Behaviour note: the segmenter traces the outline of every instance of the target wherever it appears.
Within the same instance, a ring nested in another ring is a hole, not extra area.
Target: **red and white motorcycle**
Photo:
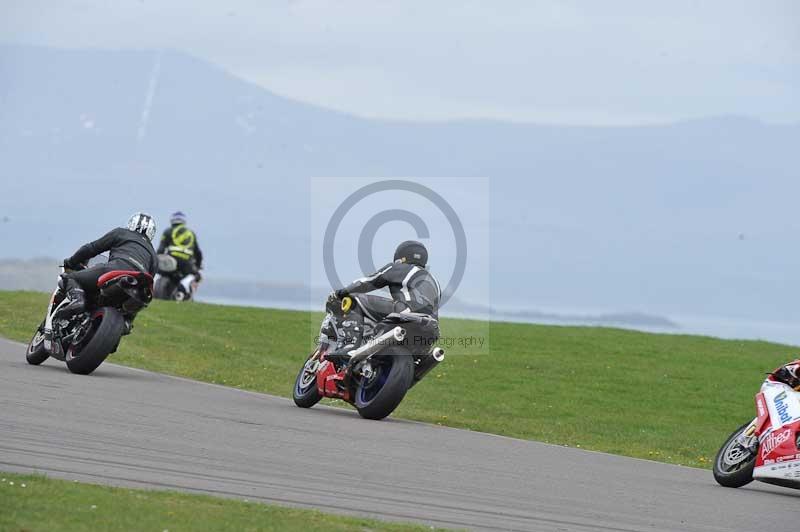
[[[724,487],[740,487],[754,480],[790,488],[800,489],[800,394],[788,385],[767,378],[755,398],[757,417],[734,432],[718,452],[714,464],[713,471],[716,481]]]

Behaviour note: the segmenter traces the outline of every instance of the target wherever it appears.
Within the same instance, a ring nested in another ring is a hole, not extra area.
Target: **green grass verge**
[[[431,530],[427,527],[381,522],[369,519],[336,516],[311,510],[287,508],[244,501],[165,491],[150,491],[116,488],[51,479],[41,476],[0,473],[0,530],[11,532],[89,532],[102,531],[106,532],[144,530],[159,532],[189,530],[218,531],[283,531],[287,530],[318,531],[392,531]]]
[[[458,345],[448,350],[447,359],[408,395],[394,416],[445,425],[704,468],[730,432],[754,414],[753,398],[766,372],[794,356],[793,348],[764,342],[722,340],[706,337],[650,334],[609,328],[543,326],[525,324],[491,323],[444,319],[442,324],[443,334],[451,337],[472,335],[476,332],[490,330],[490,353],[478,357],[473,350]],[[302,312],[208,305],[156,302],[139,316],[134,333],[123,341],[119,351],[109,359],[114,362],[262,392],[290,396],[296,373],[310,350],[320,314]],[[22,292],[0,292],[0,335],[27,342],[46,309],[46,295]]]

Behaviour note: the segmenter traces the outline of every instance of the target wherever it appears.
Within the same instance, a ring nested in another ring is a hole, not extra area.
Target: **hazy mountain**
[[[491,184],[489,230],[492,303],[523,308],[559,308],[666,313],[703,313],[800,318],[795,287],[800,279],[800,224],[795,213],[800,187],[800,126],[772,126],[742,117],[721,117],[661,126],[637,127],[568,127],[477,121],[420,123],[368,120],[292,101],[234,77],[206,62],[177,52],[70,50],[0,46],[0,257],[62,256],[109,226],[119,225],[129,212],[143,207],[162,217],[178,207],[189,211],[209,259],[209,272],[229,278],[259,278],[270,282],[307,284],[309,273],[309,176],[486,176]]]

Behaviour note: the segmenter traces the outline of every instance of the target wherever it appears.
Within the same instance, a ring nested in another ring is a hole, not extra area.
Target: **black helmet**
[[[417,241],[405,241],[397,246],[394,256],[394,261],[399,261],[420,266],[425,267],[428,261],[428,252],[424,245]]]

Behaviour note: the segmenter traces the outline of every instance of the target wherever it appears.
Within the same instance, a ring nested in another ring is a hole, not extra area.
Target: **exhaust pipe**
[[[348,353],[351,357],[350,362],[351,366],[366,359],[382,350],[386,346],[402,343],[406,336],[406,332],[404,328],[398,326],[393,329],[369,341],[357,349],[353,350]]]
[[[417,383],[435,367],[445,359],[445,351],[439,347],[435,347],[432,351],[430,356],[423,358],[415,368],[414,379],[411,386]]]

